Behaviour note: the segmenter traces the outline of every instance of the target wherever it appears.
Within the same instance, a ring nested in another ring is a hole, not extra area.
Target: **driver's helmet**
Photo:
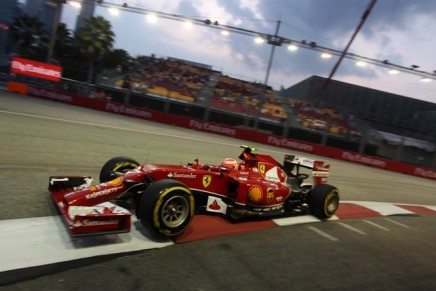
[[[238,164],[237,160],[236,160],[232,158],[227,158],[221,163],[221,167],[228,169],[237,169],[238,165]]]

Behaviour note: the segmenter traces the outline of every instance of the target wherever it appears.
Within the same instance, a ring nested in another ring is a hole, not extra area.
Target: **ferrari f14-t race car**
[[[276,217],[294,213],[309,213],[321,219],[326,219],[334,215],[339,205],[339,192],[337,188],[326,183],[329,173],[329,166],[320,161],[290,155],[286,155],[282,164],[269,155],[255,154],[255,147],[241,146],[243,150],[238,159],[228,158],[218,165],[200,164],[198,159],[185,165],[149,164],[142,165],[130,157],[115,157],[106,162],[100,170],[100,184],[94,185],[90,176],[52,176],[49,180],[49,191],[59,211],[63,216],[73,236],[126,232],[130,231],[132,212],[136,215],[148,232],[155,237],[173,237],[183,232],[188,226],[194,214],[211,212],[220,214],[230,219],[235,220],[251,217]],[[309,184],[304,182],[310,176],[302,172],[304,168],[312,170],[313,183]],[[120,206],[126,204],[133,206],[124,208]]]

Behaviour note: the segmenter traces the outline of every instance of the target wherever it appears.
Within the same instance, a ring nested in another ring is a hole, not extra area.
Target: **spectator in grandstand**
[[[123,79],[122,89],[123,88],[124,89],[130,90],[131,88],[131,79],[129,75],[125,75]]]

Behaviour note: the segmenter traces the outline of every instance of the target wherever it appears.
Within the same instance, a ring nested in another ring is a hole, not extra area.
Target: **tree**
[[[88,59],[89,70],[88,73],[88,82],[92,83],[94,78],[94,74],[96,62],[106,53],[112,49],[115,34],[112,31],[110,22],[99,16],[96,17],[92,17],[84,20],[84,27],[77,32],[75,37],[78,45],[81,50],[85,53]]]
[[[20,55],[26,57],[33,59],[42,59],[44,56],[44,44],[43,40],[44,34],[44,24],[36,17],[30,16],[26,14],[22,14],[24,15],[14,17],[10,30],[10,34],[13,41]]]
[[[106,53],[103,59],[103,68],[107,69],[120,68],[124,71],[125,70],[129,67],[130,63],[132,60],[132,58],[126,50],[120,49],[115,49]]]
[[[57,29],[55,45],[54,52],[55,57],[59,58],[66,57],[70,56],[73,44],[73,40],[71,32],[67,27],[65,23],[60,23]]]

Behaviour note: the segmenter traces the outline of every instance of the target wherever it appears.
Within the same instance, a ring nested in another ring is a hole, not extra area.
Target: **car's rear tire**
[[[339,190],[335,187],[327,184],[318,184],[312,189],[308,195],[308,205],[310,210],[312,214],[321,219],[325,219],[329,218],[334,215],[339,205],[340,198],[339,194]]]
[[[159,238],[166,238],[173,237],[181,233],[187,228],[191,221],[194,214],[194,198],[191,192],[183,183],[174,180],[166,179],[155,182],[150,185],[141,196],[138,203],[136,212],[138,217],[145,228],[153,236]]]
[[[103,183],[112,180],[130,170],[138,167],[141,165],[137,161],[129,157],[118,156],[120,157],[115,157],[109,160],[105,163],[101,169],[99,178],[101,183]]]

